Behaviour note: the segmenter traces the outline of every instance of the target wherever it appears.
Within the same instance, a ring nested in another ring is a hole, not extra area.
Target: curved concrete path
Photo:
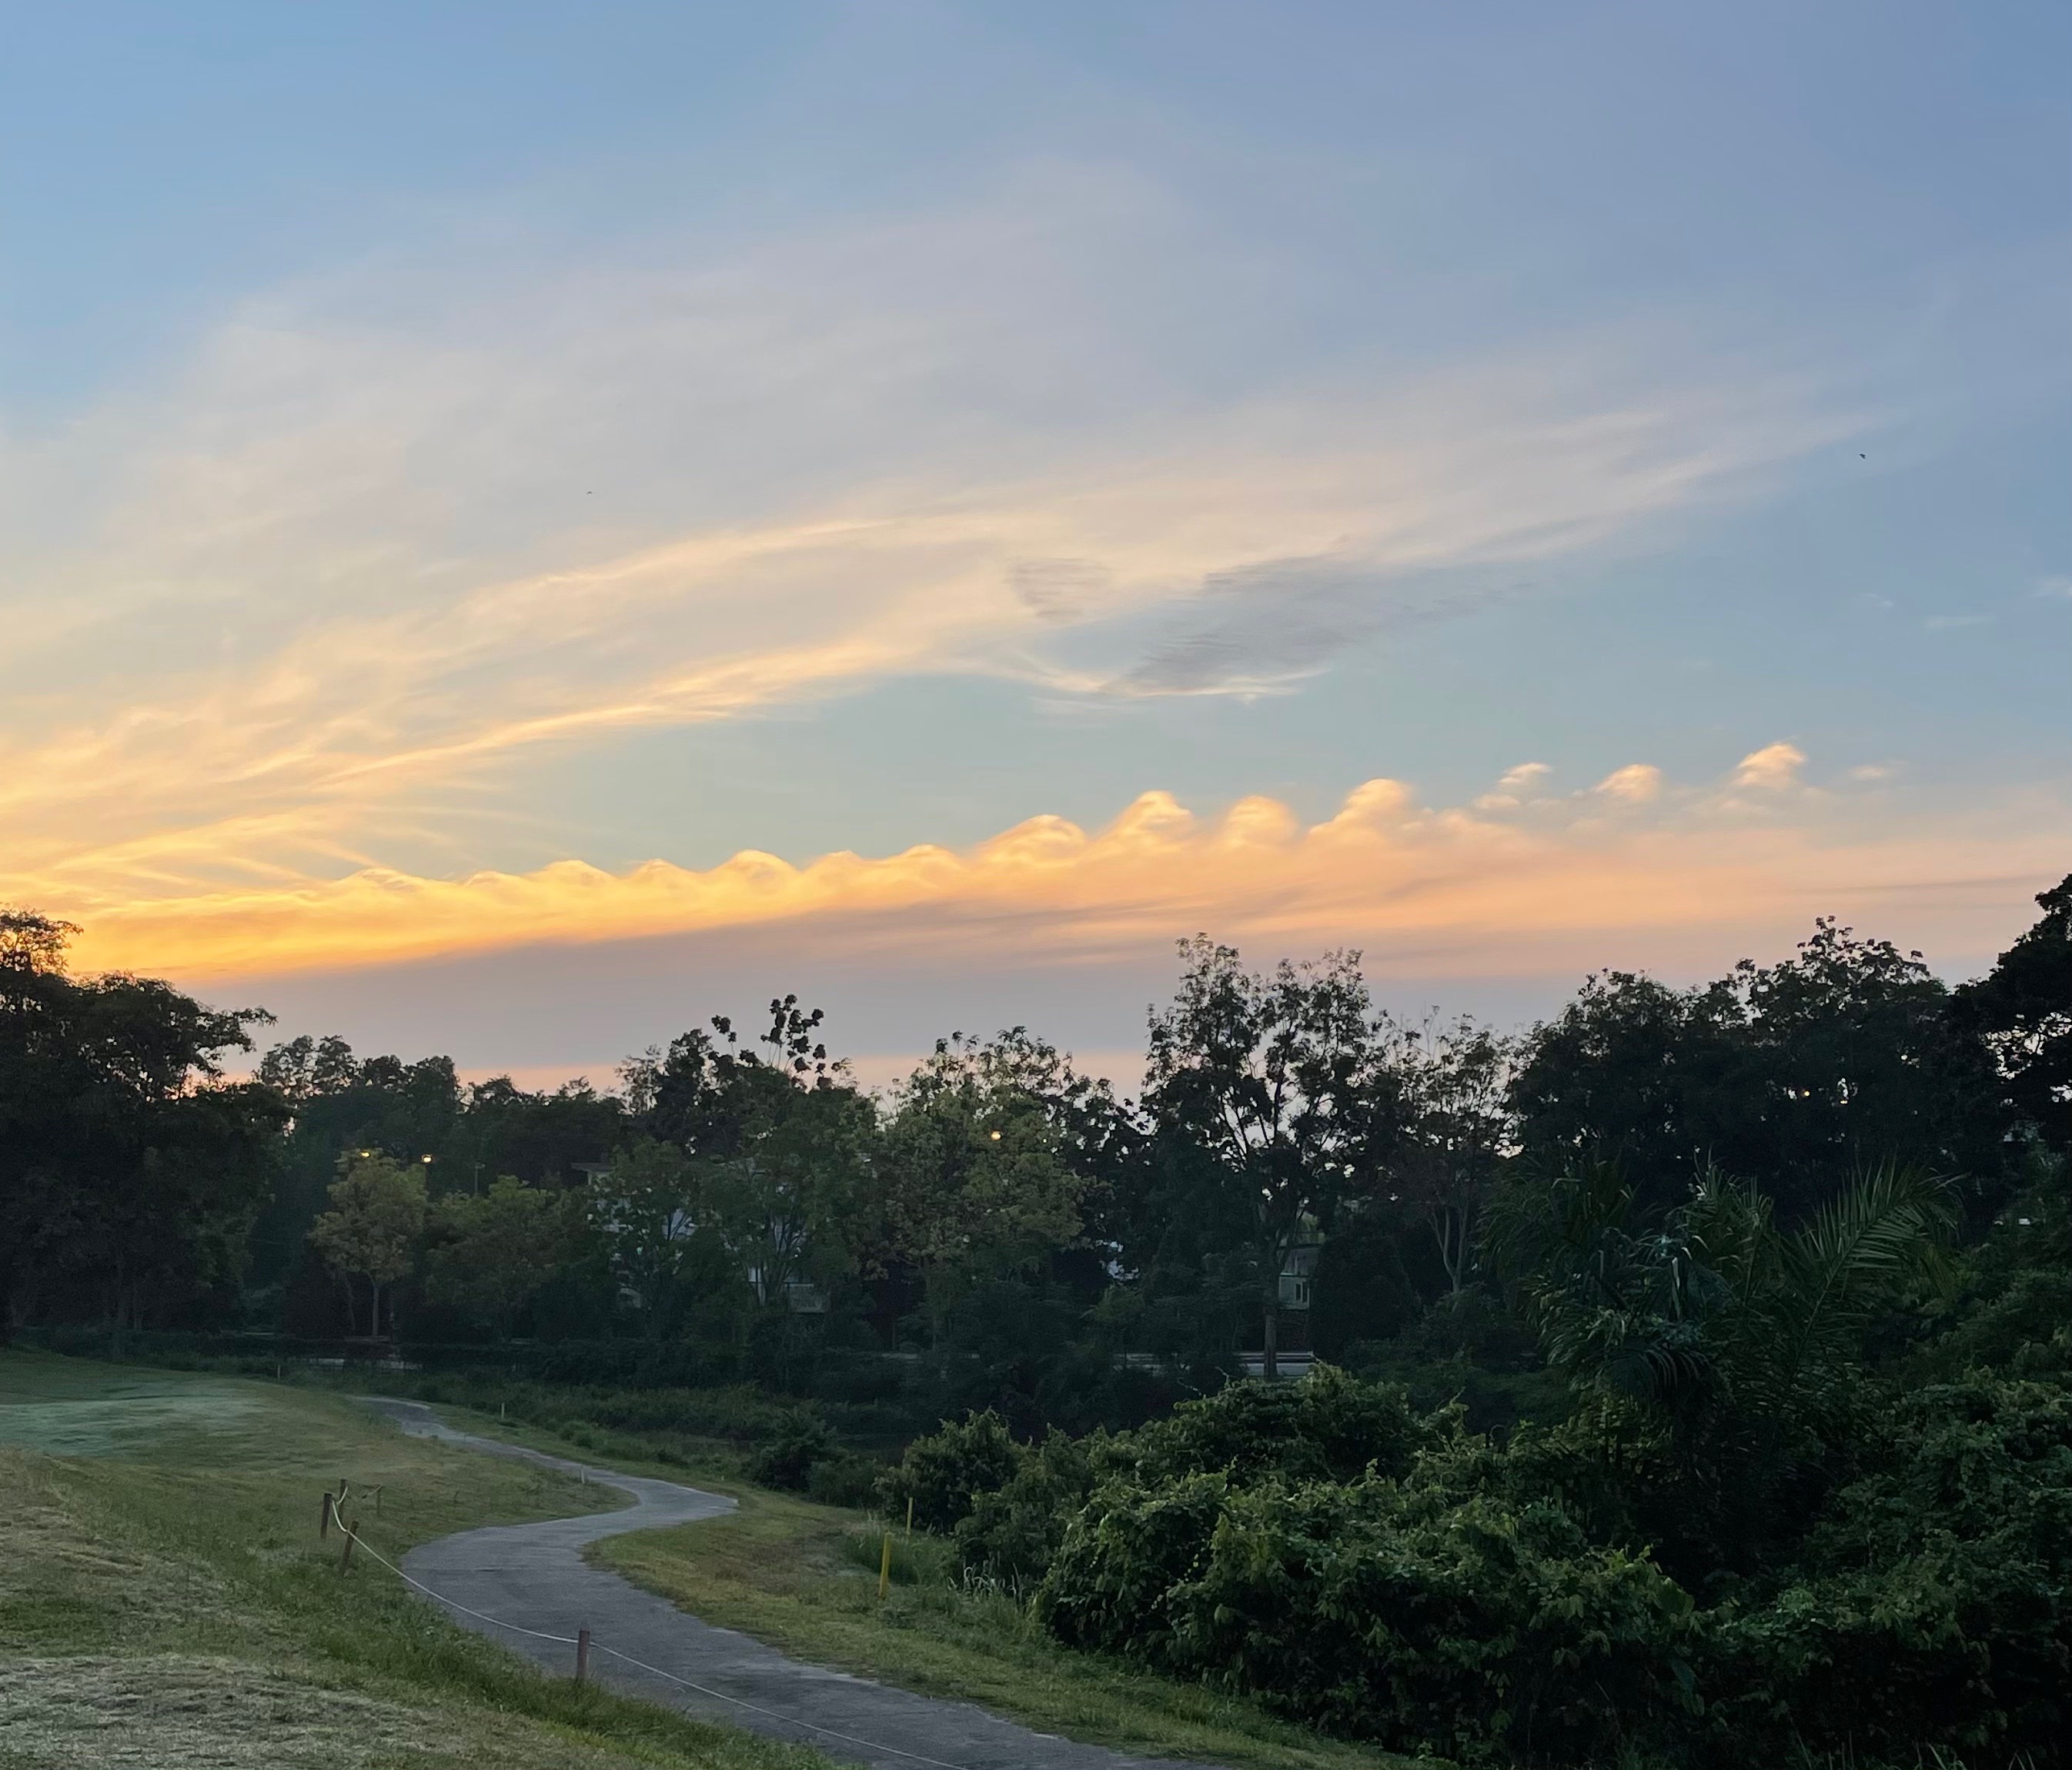
[[[971,1705],[931,1698],[791,1659],[748,1637],[709,1624],[582,1559],[585,1545],[610,1536],[717,1517],[735,1510],[734,1501],[663,1480],[627,1476],[448,1428],[424,1403],[379,1398],[372,1403],[407,1432],[577,1475],[631,1494],[635,1503],[623,1509],[520,1526],[478,1528],[411,1550],[401,1565],[467,1627],[515,1649],[559,1676],[573,1673],[574,1649],[524,1632],[573,1638],[582,1626],[593,1631],[592,1673],[602,1683],[678,1710],[819,1748],[837,1760],[896,1770],[1176,1770],[1176,1760],[1140,1759],[1028,1730]],[[606,1649],[645,1664],[636,1668]]]

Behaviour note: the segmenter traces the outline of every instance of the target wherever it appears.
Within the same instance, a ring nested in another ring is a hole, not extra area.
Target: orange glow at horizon
[[[1845,799],[1798,782],[1799,753],[1778,744],[1750,755],[1725,783],[1711,790],[1665,790],[1656,770],[1632,764],[1584,794],[1535,798],[1541,770],[1521,769],[1469,807],[1432,810],[1395,780],[1369,780],[1329,819],[1306,827],[1277,801],[1247,798],[1212,821],[1197,818],[1166,793],[1147,792],[1093,834],[1058,817],[1034,817],[967,850],[923,844],[882,859],[833,852],[801,866],[752,850],[701,872],[657,860],[615,874],[567,859],[523,874],[488,871],[443,880],[380,869],[130,901],[38,905],[86,924],[76,950],[82,965],[201,979],[357,968],[545,943],[581,943],[784,925],[803,951],[918,949],[1088,960],[1199,927],[1305,951],[1341,942],[1367,948],[1371,965],[1438,960],[1461,975],[1494,975],[1600,953],[1614,934],[1659,951],[1679,934],[1805,921],[1813,914],[1891,905],[1890,930],[1912,941],[1990,942],[2065,862],[2066,818],[2004,817],[1995,828],[1890,833],[1859,828]]]

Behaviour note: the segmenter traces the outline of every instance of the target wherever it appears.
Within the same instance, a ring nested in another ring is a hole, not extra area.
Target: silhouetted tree
[[[1961,1022],[1983,1040],[1992,1056],[2000,1096],[2010,1111],[2037,1128],[2049,1145],[2060,1152],[2072,1149],[2072,874],[2035,899],[2044,914],[2000,956],[1990,974],[1957,992]]]
[[[1372,1177],[1382,1137],[1393,1125],[1393,1104],[1379,1090],[1369,995],[1355,952],[1338,952],[1300,966],[1285,960],[1269,977],[1244,972],[1237,951],[1198,935],[1179,946],[1184,971],[1172,1004],[1151,1017],[1145,1102],[1157,1125],[1199,1146],[1231,1178],[1249,1205],[1254,1283],[1257,1286],[1268,1375],[1277,1372],[1280,1278],[1288,1252],[1311,1218],[1329,1212],[1342,1195]]]
[[[270,1086],[224,1079],[225,1054],[250,1049],[249,1028],[267,1018],[259,1010],[214,1011],[159,981],[118,974],[76,979],[64,968],[70,925],[27,910],[0,912],[0,1275],[9,1322],[26,1322],[56,1285],[86,1286],[98,1293],[118,1329],[238,1277],[247,1230],[266,1192],[284,1104]]]

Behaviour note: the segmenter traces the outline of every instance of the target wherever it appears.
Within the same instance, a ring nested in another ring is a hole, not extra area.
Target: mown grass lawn
[[[393,1560],[413,1543],[475,1525],[572,1514],[619,1500],[593,1486],[399,1434],[352,1399],[272,1384],[0,1351],[0,1768],[23,1770],[598,1770],[652,1765],[700,1770],[825,1770],[825,1758],[554,1678],[447,1622],[385,1571],[364,1559],[341,1574],[338,1536],[317,1540],[319,1493],[344,1477],[357,1489],[382,1485],[380,1510],[352,1503],[366,1542]]]
[[[867,1516],[746,1485],[727,1472],[644,1460],[631,1435],[587,1431],[578,1448],[547,1432],[445,1409],[455,1426],[734,1495],[741,1509],[731,1517],[608,1539],[590,1550],[591,1558],[711,1623],[736,1628],[804,1660],[841,1668],[927,1694],[976,1702],[1039,1729],[1147,1756],[1170,1756],[1247,1770],[1408,1770],[1413,1760],[1325,1737],[1270,1715],[1256,1705],[1060,1647],[1042,1633],[1021,1605],[1001,1592],[964,1589],[955,1578],[945,1545],[895,1532],[895,1581],[884,1604],[877,1599],[880,1526]]]

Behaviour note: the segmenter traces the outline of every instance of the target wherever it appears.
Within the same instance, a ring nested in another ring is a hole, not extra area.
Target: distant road
[[[581,1627],[592,1630],[591,1675],[615,1689],[768,1736],[814,1746],[835,1758],[890,1770],[1186,1770],[1178,1760],[1141,1759],[1033,1731],[970,1705],[934,1699],[789,1658],[742,1634],[710,1625],[582,1559],[584,1546],[606,1537],[719,1517],[735,1510],[734,1500],[663,1480],[630,1476],[448,1428],[424,1403],[379,1398],[372,1403],[407,1432],[589,1478],[630,1494],[635,1503],[624,1509],[532,1524],[475,1529],[425,1544],[405,1556],[403,1571],[438,1597],[458,1623],[518,1650],[558,1676],[573,1673],[574,1648],[539,1636],[574,1638]]]

